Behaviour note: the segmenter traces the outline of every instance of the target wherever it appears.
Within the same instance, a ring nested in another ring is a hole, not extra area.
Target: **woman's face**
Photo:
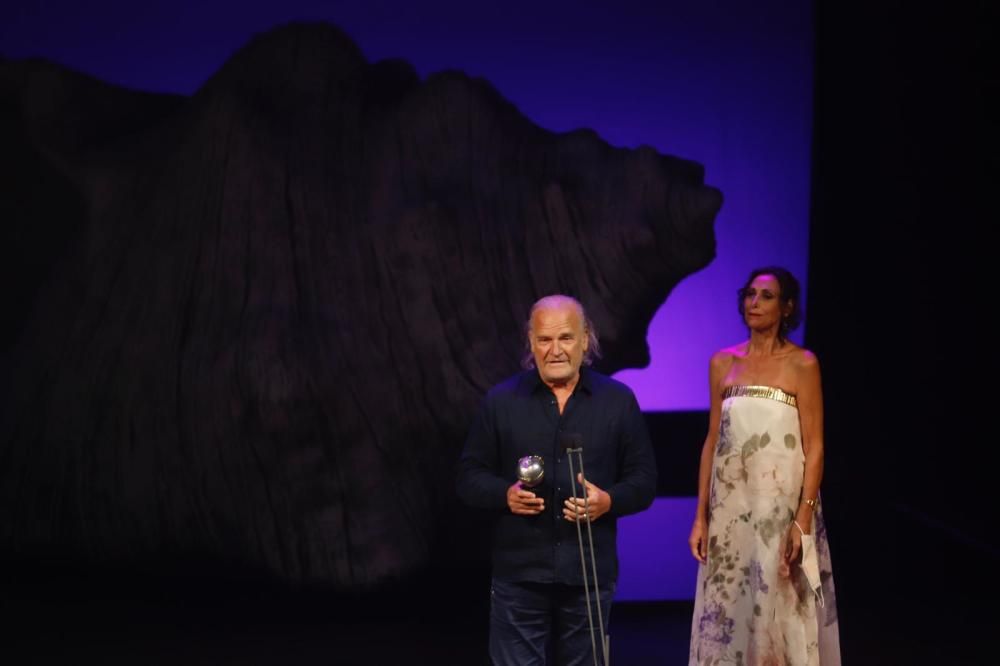
[[[768,274],[761,274],[755,278],[745,290],[743,300],[744,318],[748,327],[757,332],[779,327],[783,316],[790,306],[782,307],[781,302],[780,284],[775,276]]]

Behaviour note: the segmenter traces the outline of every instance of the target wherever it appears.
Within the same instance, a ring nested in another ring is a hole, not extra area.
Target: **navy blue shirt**
[[[493,388],[487,395],[471,427],[459,465],[457,493],[470,506],[496,511],[493,539],[493,576],[502,580],[583,585],[576,524],[563,518],[563,502],[572,495],[569,463],[562,445],[568,435],[579,436],[587,479],[611,495],[611,510],[592,523],[595,556],[600,583],[617,580],[616,518],[641,511],[651,505],[656,491],[656,466],[648,431],[633,392],[624,384],[584,367],[574,391],[560,415],[555,396],[534,369],[518,374]],[[537,516],[514,515],[508,508],[506,494],[510,485],[517,481],[517,461],[525,455],[538,455],[544,458],[544,481],[532,491],[545,499],[545,510]],[[585,522],[581,524],[588,572],[591,566]],[[579,472],[578,456],[573,455],[573,472]],[[577,485],[577,495],[582,497],[582,489]]]

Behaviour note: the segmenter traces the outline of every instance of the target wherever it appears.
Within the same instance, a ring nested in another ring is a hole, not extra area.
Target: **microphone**
[[[598,666],[598,638],[595,631],[589,577],[593,582],[593,591],[598,619],[601,660],[602,666],[610,666],[610,637],[605,634],[596,561],[591,526],[589,518],[584,518],[587,534],[587,543],[590,556],[590,569],[589,573],[585,554],[584,541],[580,519],[576,521],[579,551],[583,579],[594,664]],[[589,516],[589,505],[586,486],[577,482],[574,466],[574,455],[577,459],[580,473],[586,481],[583,462],[583,436],[578,433],[562,433],[559,438],[560,445],[566,452],[569,469],[571,489],[574,504],[582,498],[584,505],[584,512]],[[583,497],[579,498],[577,492],[578,484],[582,491]]]
[[[569,453],[582,453],[583,445],[583,438],[581,434],[577,433],[561,433],[559,437],[560,448],[565,449]]]

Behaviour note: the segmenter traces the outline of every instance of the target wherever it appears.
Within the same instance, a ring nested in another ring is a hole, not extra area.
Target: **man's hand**
[[[611,498],[609,494],[583,478],[582,474],[578,474],[578,482],[585,487],[587,497],[586,501],[582,498],[570,498],[565,501],[563,511],[565,520],[572,522],[583,519],[593,522],[610,510],[611,506]],[[589,513],[585,512],[589,509]]]
[[[517,515],[539,515],[544,509],[544,500],[536,496],[533,492],[523,489],[520,480],[509,487],[507,491],[507,503],[511,512]]]

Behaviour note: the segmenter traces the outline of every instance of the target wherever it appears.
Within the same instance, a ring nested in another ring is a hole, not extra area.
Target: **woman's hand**
[[[707,560],[707,545],[708,535],[707,522],[703,519],[699,518],[694,521],[689,538],[689,544],[691,551],[693,557],[701,563],[705,564]]]
[[[791,572],[791,568],[793,564],[798,564],[802,553],[802,538],[803,532],[801,528],[793,521],[789,526],[785,536],[782,552],[782,558],[779,564],[779,575],[786,578],[790,576]]]

